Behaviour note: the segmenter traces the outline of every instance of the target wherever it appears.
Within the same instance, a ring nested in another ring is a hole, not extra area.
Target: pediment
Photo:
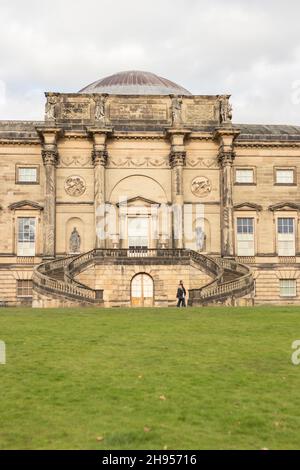
[[[279,203],[269,206],[269,210],[274,212],[275,211],[282,211],[287,210],[285,211],[296,210],[300,210],[300,204],[295,203],[291,202],[281,202],[283,203]]]
[[[148,207],[155,206],[159,207],[160,205],[161,204],[157,202],[152,200],[147,199],[141,196],[137,196],[129,199],[119,203],[116,205],[119,207],[123,205],[140,207]]]
[[[32,201],[24,200],[23,201],[19,201],[8,206],[10,210],[39,210],[39,211],[43,210],[43,206],[38,203]]]
[[[246,202],[235,205],[234,208],[236,210],[251,210],[260,211],[262,210],[262,206],[254,203],[253,203]]]

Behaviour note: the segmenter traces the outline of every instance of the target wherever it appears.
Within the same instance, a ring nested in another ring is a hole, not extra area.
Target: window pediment
[[[12,210],[37,210],[41,211],[43,210],[43,206],[38,203],[32,201],[24,200],[12,204],[7,207]]]
[[[273,212],[278,211],[282,211],[287,210],[285,211],[295,210],[299,211],[300,209],[300,204],[295,203],[291,202],[281,202],[283,203],[279,203],[269,206],[269,210]]]
[[[118,207],[126,205],[129,206],[136,206],[141,207],[139,206],[149,207],[154,206],[159,207],[160,205],[160,203],[158,203],[155,201],[150,200],[140,196],[136,196],[138,197],[131,198],[117,204]]]
[[[254,210],[260,212],[258,211],[262,211],[262,206],[254,203],[245,202],[245,203],[238,204],[234,206],[234,209],[237,210],[245,210],[252,211]]]

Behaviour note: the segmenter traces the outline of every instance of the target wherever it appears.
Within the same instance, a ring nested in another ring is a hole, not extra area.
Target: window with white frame
[[[17,182],[20,183],[37,183],[38,181],[38,168],[36,167],[24,167],[18,166],[17,169]]]
[[[254,218],[237,218],[237,228],[236,226],[237,232],[237,256],[255,256],[254,241]]]
[[[254,170],[252,169],[248,169],[244,168],[246,169],[236,169],[235,176],[235,182],[241,184],[253,184],[254,182]]]
[[[18,229],[17,256],[35,256],[36,227],[36,218],[23,217],[18,219]]]
[[[128,217],[128,244],[129,248],[148,248],[149,244],[149,219],[146,217]]]
[[[295,256],[295,222],[293,218],[288,218],[278,218],[277,224],[278,240],[278,256]]]
[[[283,297],[296,297],[297,293],[296,279],[281,279],[280,282],[280,296]]]
[[[292,169],[276,169],[276,184],[294,184],[294,170]]]

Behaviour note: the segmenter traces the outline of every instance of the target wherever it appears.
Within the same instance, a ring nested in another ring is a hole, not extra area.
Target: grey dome
[[[90,84],[79,91],[79,93],[93,93],[112,94],[135,95],[167,95],[171,94],[184,95],[192,95],[189,91],[173,82],[167,79],[158,76],[150,72],[138,71],[124,71],[101,79]]]

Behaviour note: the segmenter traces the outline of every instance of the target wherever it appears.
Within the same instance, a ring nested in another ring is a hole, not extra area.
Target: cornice
[[[225,125],[222,127],[216,127],[213,136],[214,134],[214,140],[218,140],[223,137],[230,136],[234,137],[233,138],[234,143],[242,131],[241,130],[231,125],[225,126]]]
[[[155,206],[160,207],[161,205],[161,204],[157,202],[140,196],[136,196],[127,200],[117,203],[116,206],[119,207],[125,206],[132,203],[136,202],[141,201],[151,206]]]
[[[214,133],[212,132],[191,132],[191,133],[188,137],[189,140],[202,140],[214,142]]]
[[[42,136],[45,134],[56,134],[57,136],[62,134],[63,132],[63,128],[60,126],[53,126],[47,125],[45,122],[45,125],[36,127],[36,131],[38,134],[38,135]]]
[[[41,145],[41,143],[39,139],[25,139],[27,140],[21,139],[1,139],[0,137],[0,145],[7,145],[20,146],[27,145],[25,146]]]
[[[300,148],[300,141],[298,142],[286,142],[288,141],[280,142],[281,141],[275,142],[247,142],[243,142],[235,141],[234,146],[234,147],[243,148]]]
[[[166,140],[166,137],[164,133],[159,133],[161,134],[155,133],[140,134],[133,133],[131,134],[119,132],[115,132],[112,139],[121,140]]]
[[[279,203],[269,206],[269,208],[268,209],[273,212],[283,210],[286,208],[288,208],[288,210],[295,210],[299,211],[300,209],[300,204],[295,203],[286,201],[287,202],[283,202]]]
[[[183,128],[167,128],[166,130],[166,134],[169,135],[182,135],[187,136],[191,134],[191,129]]]
[[[87,139],[88,137],[88,133],[85,131],[65,131],[64,133],[64,137],[69,140],[73,139],[77,140],[78,139]]]
[[[237,210],[254,210],[258,212],[262,211],[262,206],[255,203],[245,202],[243,203],[242,203],[234,205],[234,209]]]
[[[108,136],[113,134],[114,133],[114,129],[111,127],[98,127],[92,126],[94,127],[86,127],[86,131],[88,135],[100,134],[104,134]]]
[[[11,204],[7,207],[12,210],[21,209],[27,206],[31,208],[32,209],[40,210],[40,211],[44,209],[45,208],[41,205],[39,203],[28,200],[23,200]]]

